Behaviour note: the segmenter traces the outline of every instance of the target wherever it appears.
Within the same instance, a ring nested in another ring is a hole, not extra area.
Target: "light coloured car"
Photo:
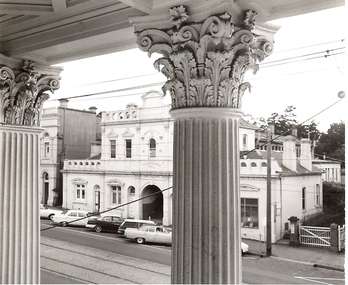
[[[54,215],[59,215],[63,214],[63,211],[52,209],[51,209],[47,207],[42,204],[40,204],[39,213],[40,211],[40,218],[47,218],[51,220],[52,220]]]
[[[88,211],[78,210],[68,210],[65,214],[59,215],[54,215],[52,219],[53,223],[58,224],[64,226],[72,225],[73,226],[81,226],[85,227],[88,221]]]
[[[247,252],[249,251],[249,245],[243,242],[241,242],[241,251],[242,255]]]
[[[119,225],[118,232],[120,234],[124,234],[126,228],[139,228],[144,225],[146,224],[149,225],[156,225],[156,223],[154,221],[148,220],[128,219],[124,219],[120,226]]]
[[[146,225],[146,224],[138,228],[126,228],[125,231],[125,237],[134,240],[139,244],[142,244],[146,242],[152,243],[156,243],[171,244],[172,240],[172,235],[171,231],[168,230],[162,226],[152,225]]]

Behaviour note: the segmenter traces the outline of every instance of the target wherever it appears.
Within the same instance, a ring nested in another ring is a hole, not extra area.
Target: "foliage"
[[[315,152],[321,156],[326,155],[327,158],[332,159],[336,159],[340,161],[345,161],[345,124],[342,120],[340,123],[335,123],[331,124],[329,129],[328,129],[327,133],[322,133],[317,145]]]
[[[268,123],[273,123],[275,126],[275,135],[291,135],[293,129],[297,129],[297,138],[308,138],[308,132],[309,130],[311,140],[316,140],[320,137],[320,133],[317,129],[317,123],[313,120],[308,124],[302,124],[297,120],[297,116],[295,112],[296,109],[297,108],[291,105],[285,109],[283,114],[276,113],[272,113],[268,119],[260,118],[253,118],[250,114],[243,117],[248,122],[254,125],[258,126],[261,131],[266,131]]]
[[[345,184],[343,183],[330,182],[324,181],[323,184],[323,195],[324,207],[324,211],[329,213],[340,213],[344,212],[345,204]]]

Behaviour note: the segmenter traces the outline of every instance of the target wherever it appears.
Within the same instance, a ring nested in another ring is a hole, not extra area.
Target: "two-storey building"
[[[60,99],[60,106],[43,109],[41,124],[45,130],[41,133],[40,140],[41,155],[40,158],[40,191],[41,203],[51,206],[62,206],[62,189],[63,181],[61,171],[64,165],[64,159],[76,159],[85,158],[89,156],[91,152],[91,144],[100,144],[100,125],[101,117],[96,114],[96,108],[92,107],[88,110],[81,110],[68,108],[68,99]]]

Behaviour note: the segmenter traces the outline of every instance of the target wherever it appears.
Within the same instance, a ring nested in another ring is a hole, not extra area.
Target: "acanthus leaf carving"
[[[216,15],[212,15],[200,23],[188,23],[189,17],[184,6],[170,8],[170,21],[173,26],[165,30],[147,29],[138,34],[138,42],[139,48],[150,53],[156,52],[162,54],[163,58],[156,60],[155,67],[165,75],[168,80],[162,89],[170,92],[172,99],[172,109],[190,107],[218,107],[241,108],[242,97],[246,89],[250,89],[250,84],[243,82],[245,72],[251,68],[255,73],[258,69],[258,64],[273,51],[273,43],[264,36],[259,36],[252,33],[255,26],[255,21],[257,13],[251,10],[247,10],[241,23],[233,23],[231,15],[226,12]]]
[[[24,61],[22,70],[16,73],[7,66],[0,66],[0,99],[2,104],[0,106],[0,122],[8,124],[36,126],[40,126],[40,116],[42,112],[43,103],[49,98],[49,95],[45,92],[48,91],[52,93],[59,88],[60,84],[59,78],[49,75],[42,75],[35,71],[35,63],[31,61]]]

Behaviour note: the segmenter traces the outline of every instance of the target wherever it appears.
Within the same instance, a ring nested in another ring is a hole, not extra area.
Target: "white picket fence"
[[[338,251],[342,251],[345,247],[345,225],[341,226],[343,227],[338,226]]]

